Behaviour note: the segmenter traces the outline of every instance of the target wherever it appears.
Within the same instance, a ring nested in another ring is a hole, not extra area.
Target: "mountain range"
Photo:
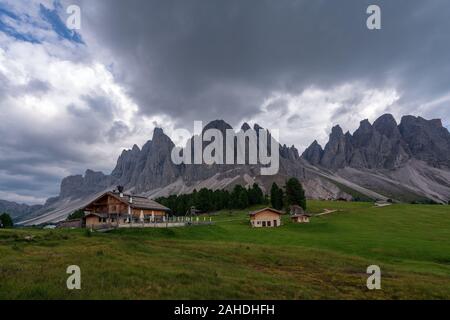
[[[297,177],[304,186],[307,197],[317,199],[373,200],[377,199],[404,202],[426,202],[447,203],[450,199],[450,134],[439,119],[427,120],[420,117],[404,116],[399,125],[391,114],[384,114],[372,124],[367,120],[361,121],[359,128],[352,134],[348,132],[344,133],[340,126],[333,127],[327,144],[323,148],[316,140],[300,155],[294,146],[279,145],[280,167],[278,174],[271,176],[260,176],[260,165],[238,165],[174,164],[171,159],[171,153],[174,143],[159,127],[155,129],[152,138],[140,148],[135,144],[131,149],[123,151],[110,175],[89,170],[83,175],[68,176],[62,180],[59,195],[46,201],[43,206],[34,208],[25,215],[16,215],[22,224],[29,225],[60,221],[64,219],[75,210],[83,206],[101,193],[118,185],[123,185],[126,191],[152,198],[174,194],[188,193],[204,187],[215,189],[230,189],[237,184],[248,186],[256,182],[267,192],[274,181],[283,186],[288,177]],[[206,125],[204,130],[212,128],[222,131],[233,128],[223,120],[215,120]],[[251,128],[246,122],[240,130],[260,130],[260,126],[256,124]]]
[[[18,221],[24,218],[37,211],[43,207],[42,205],[33,205],[21,204],[14,202],[4,200],[0,200],[0,214],[5,212],[10,214],[11,218],[15,221]]]

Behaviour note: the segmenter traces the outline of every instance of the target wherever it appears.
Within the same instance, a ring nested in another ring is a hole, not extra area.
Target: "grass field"
[[[223,211],[213,217],[216,225],[163,229],[138,229],[88,234],[83,230],[50,230],[24,229],[0,230],[0,299],[398,299],[450,299],[450,206],[409,205],[397,204],[388,207],[374,208],[371,203],[357,203],[310,201],[308,205],[311,212],[321,212],[324,208],[341,210],[331,214],[312,218],[310,224],[293,224],[284,216],[284,226],[274,229],[251,229],[245,211]],[[373,264],[379,265],[382,273],[382,289],[370,291],[366,286],[366,267]],[[77,264],[81,269],[82,289],[70,291],[66,288],[66,267]],[[33,236],[33,240],[24,240],[28,236]]]

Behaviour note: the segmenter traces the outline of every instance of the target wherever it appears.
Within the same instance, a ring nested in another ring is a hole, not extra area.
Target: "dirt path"
[[[378,203],[377,205],[377,203],[373,206],[376,207],[384,207],[392,205],[391,203]]]
[[[321,213],[314,215],[316,216],[320,216],[328,214],[339,211],[335,209],[333,210],[327,209],[323,209],[325,210]]]

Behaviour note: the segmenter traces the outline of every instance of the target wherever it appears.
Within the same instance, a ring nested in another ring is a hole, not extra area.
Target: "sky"
[[[316,139],[324,146],[333,125],[340,124],[344,131],[353,132],[364,118],[373,121],[384,113],[392,113],[398,122],[403,115],[411,114],[429,119],[440,118],[445,126],[450,127],[450,18],[450,2],[446,0],[425,1],[413,0],[380,1],[348,0],[337,1],[309,0],[208,0],[60,0],[0,0],[0,199],[30,204],[43,203],[47,197],[58,195],[61,178],[84,173],[87,168],[110,173],[121,151],[150,140],[155,127],[162,127],[169,136],[177,128],[193,130],[193,122],[223,119],[238,129],[243,122],[280,130],[280,142],[295,146],[301,151]],[[381,30],[368,30],[366,9],[372,3],[381,8]],[[72,31],[67,26],[69,5],[78,5],[81,10],[81,29]]]

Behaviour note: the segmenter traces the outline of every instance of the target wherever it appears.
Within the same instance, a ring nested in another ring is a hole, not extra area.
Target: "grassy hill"
[[[212,217],[216,225],[165,229],[118,230],[105,234],[96,233],[89,235],[83,230],[38,230],[32,229],[0,230],[0,299],[79,299],[83,298],[96,299],[293,299],[450,299],[450,206],[437,206],[396,204],[388,207],[374,208],[371,203],[357,203],[309,201],[309,211],[319,213],[325,208],[340,210],[334,213],[312,218],[310,224],[293,224],[284,216],[284,226],[274,229],[253,229],[249,227],[247,211],[222,211]],[[366,288],[366,267],[373,264],[380,265],[382,273],[382,290],[370,291]],[[66,289],[66,267],[73,264],[81,266],[82,291],[70,291]]]

